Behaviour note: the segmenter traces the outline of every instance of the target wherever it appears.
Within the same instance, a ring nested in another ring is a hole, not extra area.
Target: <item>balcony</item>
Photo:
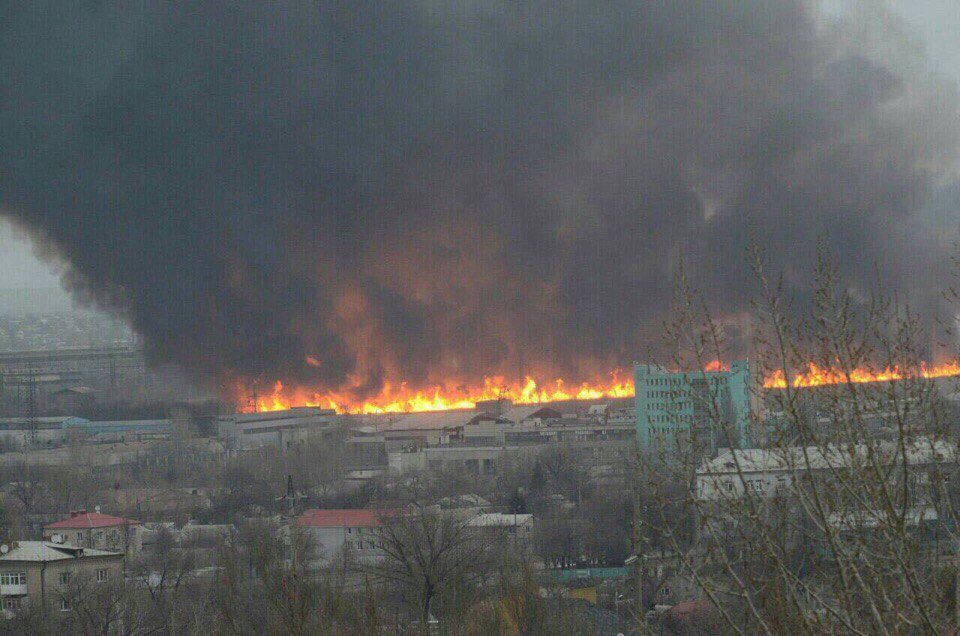
[[[27,594],[27,584],[2,584],[0,587],[0,596],[21,596]]]

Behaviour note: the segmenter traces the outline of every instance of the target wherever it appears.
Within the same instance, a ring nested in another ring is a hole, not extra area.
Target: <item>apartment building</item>
[[[308,534],[312,541],[316,554],[316,559],[321,562],[331,562],[339,558],[355,559],[364,562],[376,561],[383,557],[383,553],[376,531],[380,524],[380,516],[378,510],[367,509],[309,509],[295,521],[294,527]]]
[[[122,553],[44,541],[20,541],[0,546],[0,600],[4,614],[8,616],[32,604],[43,604],[52,610],[71,611],[70,588],[76,577],[87,577],[91,582],[102,583],[122,579],[124,557]]]
[[[44,526],[43,531],[43,539],[48,542],[58,538],[65,544],[100,550],[122,552],[130,557],[138,555],[142,548],[142,526],[138,521],[95,512],[80,509],[71,511],[70,517]]]

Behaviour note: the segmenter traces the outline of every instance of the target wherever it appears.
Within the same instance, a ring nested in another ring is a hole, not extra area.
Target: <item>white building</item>
[[[309,407],[299,407],[288,410],[268,412],[235,414],[218,418],[218,434],[231,448],[248,449],[271,445],[281,450],[285,450],[310,438],[321,438],[334,432],[338,426],[339,418],[334,410]]]
[[[467,522],[467,527],[492,542],[505,542],[516,547],[527,548],[531,544],[534,534],[534,519],[532,514],[484,513],[474,517]]]
[[[380,522],[380,514],[376,509],[365,509],[316,509],[308,510],[295,521],[295,528],[307,533],[312,540],[318,562],[328,563],[340,558],[354,559],[363,562],[377,561],[384,556],[377,532]]]
[[[749,490],[765,497],[770,497],[787,494],[798,477],[808,471],[824,471],[861,466],[866,459],[868,449],[864,444],[851,447],[829,445],[825,447],[798,447],[763,449],[723,449],[714,459],[704,460],[696,472],[696,496],[702,501],[716,501],[740,497]],[[919,437],[908,442],[906,450],[908,464],[917,468],[917,477],[924,472],[921,467],[956,462],[957,448],[951,443]],[[901,461],[902,456],[892,442],[880,442],[876,449],[885,464]]]

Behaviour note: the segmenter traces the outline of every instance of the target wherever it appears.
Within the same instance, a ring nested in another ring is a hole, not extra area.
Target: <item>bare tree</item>
[[[730,633],[945,633],[957,630],[955,509],[950,491],[958,466],[956,431],[947,417],[939,386],[923,375],[928,340],[916,316],[883,293],[879,283],[874,291],[853,293],[841,286],[835,265],[822,257],[817,268],[808,314],[798,319],[781,293],[781,285],[766,276],[762,254],[752,254],[760,289],[755,328],[756,373],[771,380],[765,388],[755,387],[754,449],[739,450],[720,394],[700,393],[708,430],[724,443],[711,453],[690,443],[655,449],[640,461],[640,488],[654,494],[655,514],[638,510],[640,555],[664,548],[680,556],[684,572]],[[699,295],[680,281],[675,322],[670,327],[676,368],[704,369],[710,360],[725,359],[724,329],[712,319]],[[678,496],[663,484],[686,485],[686,495]],[[895,381],[870,382],[887,374]]]
[[[395,586],[409,599],[415,601],[416,615],[422,628],[426,628],[433,615],[437,601],[442,601],[454,592],[458,586],[471,584],[483,577],[488,547],[469,524],[469,518],[433,510],[412,502],[401,510],[387,512],[382,515],[375,535],[378,547],[383,552],[383,559],[375,563],[361,566],[364,571],[387,583]]]

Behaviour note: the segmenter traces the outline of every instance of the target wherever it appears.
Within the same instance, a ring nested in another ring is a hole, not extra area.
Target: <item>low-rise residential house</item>
[[[379,540],[377,530],[380,525],[381,512],[370,508],[363,509],[309,509],[295,521],[294,527],[308,534],[319,562],[329,563],[339,558],[353,559],[362,562],[377,561],[383,557],[382,545]]]
[[[142,526],[138,521],[81,509],[72,511],[69,518],[45,525],[43,529],[43,539],[48,542],[56,539],[63,543],[91,549],[122,552],[130,557],[138,555],[142,549]]]
[[[482,497],[476,494],[461,494],[442,498],[436,502],[437,506],[442,510],[458,511],[463,514],[473,516],[480,514],[487,511],[491,508],[491,503]]]
[[[72,609],[70,602],[71,594],[70,586],[76,577],[87,577],[91,582],[104,583],[122,578],[124,555],[119,552],[97,550],[64,543],[55,543],[44,541],[20,541],[0,546],[0,600],[4,614],[9,615],[31,605],[42,604],[53,610],[68,611]]]
[[[529,549],[534,535],[534,517],[530,514],[484,513],[471,518],[467,523],[468,528],[477,533],[494,544],[507,545],[521,549]]]

